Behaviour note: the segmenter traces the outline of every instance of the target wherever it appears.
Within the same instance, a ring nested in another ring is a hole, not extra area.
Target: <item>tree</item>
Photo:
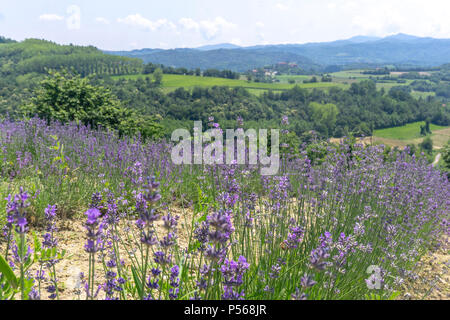
[[[430,137],[428,135],[419,145],[419,147],[427,153],[430,154],[432,153],[433,145],[433,143]]]
[[[426,136],[426,127],[422,125],[420,125],[420,135],[425,136]]]
[[[152,64],[153,63],[149,63],[145,65],[143,71],[144,74],[152,74],[156,69],[156,65]]]
[[[162,85],[163,73],[161,69],[162,68],[156,68],[153,74],[153,76],[154,82],[156,86],[160,86]]]
[[[334,132],[336,122],[339,111],[336,105],[331,103],[327,104],[322,104],[315,102],[311,102],[310,107],[312,110],[312,117],[313,121],[319,123],[321,128],[322,126],[327,128],[326,132],[330,133]],[[325,133],[323,128],[320,132]]]
[[[427,119],[426,122],[425,126],[425,130],[427,134],[431,134],[432,133],[430,129],[430,120]]]
[[[71,74],[66,69],[61,72],[50,72],[50,76],[42,81],[39,86],[29,104],[23,108],[25,115],[32,116],[37,116],[50,122],[55,120],[64,123],[76,121],[89,126],[94,129],[101,127],[116,130],[122,135],[131,135],[139,132],[145,137],[149,137],[156,134],[158,124],[154,123],[153,119],[149,117],[137,117],[133,110],[122,107],[120,101],[112,94],[110,90],[100,86],[93,86],[90,82],[88,78],[82,78],[78,75]]]
[[[450,179],[450,140],[449,140],[446,145],[443,149],[442,154],[442,158],[444,162],[444,169],[447,173],[447,174]]]

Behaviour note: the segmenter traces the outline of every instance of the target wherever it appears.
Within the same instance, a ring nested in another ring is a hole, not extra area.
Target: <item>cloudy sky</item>
[[[259,44],[321,42],[347,38],[357,35],[384,36],[399,33],[403,33],[440,38],[450,38],[450,1],[445,0],[261,0],[80,0],[0,0],[0,35],[19,40],[27,38],[43,38],[65,44],[93,45],[102,49],[115,50],[126,50],[140,48],[155,48],[196,47],[202,45],[228,42],[245,46]]]

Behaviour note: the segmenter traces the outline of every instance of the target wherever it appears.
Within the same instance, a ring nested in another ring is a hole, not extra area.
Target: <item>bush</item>
[[[73,121],[79,122],[94,129],[101,127],[118,131],[120,135],[131,135],[139,133],[145,137],[156,137],[162,135],[162,127],[157,124],[151,117],[138,117],[132,110],[122,107],[120,101],[112,94],[110,90],[100,86],[92,86],[88,78],[82,78],[78,75],[75,75],[65,70],[61,72],[50,71],[50,76],[41,82],[29,104],[23,108],[25,115],[31,117],[36,115],[49,123],[56,120],[62,123],[67,123]]]

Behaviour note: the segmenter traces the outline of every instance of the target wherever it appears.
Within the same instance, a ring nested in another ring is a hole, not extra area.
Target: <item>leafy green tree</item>
[[[444,164],[444,169],[447,173],[447,174],[450,179],[450,140],[449,140],[446,145],[443,149],[442,153],[442,157]]]
[[[144,74],[152,74],[156,69],[157,68],[156,65],[152,64],[153,63],[149,63],[145,65],[143,71]]]
[[[430,127],[430,120],[427,119],[426,122],[425,126],[425,130],[427,134],[431,134],[432,133]]]
[[[420,135],[425,136],[426,136],[426,127],[422,125],[420,125]]]
[[[78,75],[71,74],[66,69],[61,72],[50,71],[50,76],[42,81],[39,86],[30,102],[23,109],[26,116],[37,116],[50,122],[55,120],[64,123],[72,121],[78,121],[95,129],[100,127],[117,130],[121,136],[125,134],[130,135],[140,132],[144,137],[157,136],[158,126],[150,117],[137,117],[133,110],[128,109],[121,106],[121,102],[112,94],[110,90],[100,86],[95,86],[91,84],[88,78],[82,78]]]
[[[163,76],[163,72],[161,68],[156,68],[153,74],[153,76],[154,82],[156,86],[161,86],[162,84]]]
[[[432,153],[433,145],[433,143],[430,137],[428,135],[419,145],[419,147],[427,153],[430,154]]]
[[[312,110],[312,115],[313,121],[317,122],[321,127],[325,127],[327,128],[326,132],[333,133],[339,111],[336,105],[331,103],[327,104],[322,104],[315,102],[311,102],[310,107]],[[319,130],[324,132],[325,130]]]

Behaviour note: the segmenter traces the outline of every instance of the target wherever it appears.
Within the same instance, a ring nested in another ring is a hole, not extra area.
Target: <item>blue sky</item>
[[[0,35],[19,40],[27,38],[42,38],[65,44],[93,45],[102,49],[115,50],[127,50],[141,48],[155,48],[196,47],[202,45],[228,42],[245,46],[259,44],[321,42],[347,38],[357,35],[367,35],[384,36],[401,32],[421,36],[430,36],[440,38],[450,38],[450,20],[448,16],[450,9],[450,1],[444,0],[263,0],[131,0],[124,1],[110,0],[0,0]]]

